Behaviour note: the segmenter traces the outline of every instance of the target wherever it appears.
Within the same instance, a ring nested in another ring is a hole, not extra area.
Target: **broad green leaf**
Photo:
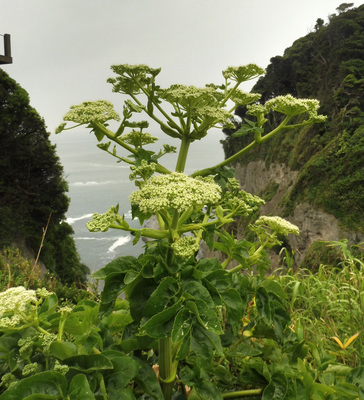
[[[112,273],[124,273],[134,268],[134,267],[138,261],[135,257],[131,256],[123,256],[115,259],[109,263],[104,267],[94,273],[93,276],[96,279],[105,279],[107,275],[108,275]]]
[[[287,299],[287,296],[280,284],[278,282],[271,279],[266,279],[261,282],[261,286],[262,286],[268,291],[266,292],[271,292],[275,294],[279,297],[283,299]]]
[[[69,391],[69,400],[95,400],[95,398],[91,389],[90,388],[88,381],[85,375],[81,374],[77,374],[79,375],[74,376],[70,384]]]
[[[213,308],[215,305],[208,290],[200,283],[195,281],[188,281],[183,283],[182,287],[184,292],[186,292],[190,294],[193,298],[201,300],[209,307]]]
[[[196,299],[192,300],[194,301],[190,300],[186,301],[185,305],[191,312],[195,314],[196,317],[199,322],[205,329],[215,333],[219,335],[223,333],[220,323],[215,310],[215,307],[211,309],[209,307],[204,301]]]
[[[118,393],[114,399],[109,396],[111,398],[107,400],[134,400],[136,399],[132,390],[130,389],[123,389]]]
[[[106,276],[104,288],[101,294],[101,298],[100,311],[101,315],[106,314],[106,315],[112,312],[116,299],[124,290],[126,286],[124,282],[124,273],[111,273]]]
[[[135,378],[135,380],[149,396],[156,400],[165,400],[159,383],[156,376],[155,372],[148,363],[140,359],[133,357],[135,361],[139,364],[140,368],[138,374]]]
[[[125,310],[117,310],[108,315],[106,319],[106,323],[109,330],[113,333],[121,332],[126,326],[133,322],[133,320],[131,316],[129,311]]]
[[[177,281],[172,277],[165,277],[161,282],[154,292],[150,296],[150,297],[145,305],[144,314],[145,317],[151,317],[156,314],[162,311],[172,305],[171,303],[177,295],[179,290],[179,286]]]
[[[227,307],[227,319],[229,323],[233,326],[240,326],[243,315],[243,303],[241,297],[236,289],[231,288],[220,294],[224,302]]]
[[[89,373],[94,371],[105,370],[113,369],[113,365],[108,358],[101,354],[92,354],[88,355],[79,355],[73,356],[63,360],[63,362],[71,368],[85,373]]]
[[[173,326],[173,322],[177,312],[181,306],[181,300],[179,302],[157,314],[150,318],[146,323],[141,326],[141,330],[145,332],[148,335],[154,338],[160,339],[165,337],[170,336]]]
[[[173,327],[172,332],[171,338],[173,343],[177,343],[186,337],[189,333],[191,329],[192,324],[192,320],[190,312],[185,308],[182,308],[178,313],[175,319]]]
[[[134,321],[139,322],[143,316],[144,312],[144,307],[150,296],[154,291],[157,287],[157,286],[153,279],[144,279],[138,278],[138,282],[135,283],[132,288],[128,289],[127,293],[128,295],[128,299],[130,303],[130,313]]]
[[[262,287],[259,287],[256,292],[256,294],[255,298],[257,310],[259,313],[268,324],[271,324],[273,321],[273,311],[271,307],[270,301],[268,293],[266,289]]]
[[[206,258],[201,258],[196,266],[198,270],[205,273],[209,273],[216,270],[220,270],[223,268],[222,267],[219,261],[215,258],[210,258],[212,259]]]
[[[67,392],[67,380],[62,374],[51,371],[42,372],[30,377],[22,379],[8,389],[0,395],[0,400],[17,400],[24,399],[32,395],[40,395],[55,396],[55,398],[64,398]]]
[[[223,398],[218,389],[212,382],[206,381],[200,381],[194,385],[194,391],[195,389],[197,396],[198,394],[198,399],[205,400],[223,400]]]
[[[191,343],[190,347],[193,352],[197,355],[197,363],[202,366],[206,367],[206,365],[210,362],[215,350],[220,355],[222,355],[222,349],[221,342],[219,336],[211,332],[207,331],[197,325],[192,328],[191,335]]]
[[[287,391],[288,383],[287,377],[281,372],[276,372],[272,375],[270,383],[266,387],[263,392],[262,400],[281,400],[285,399],[285,396]]]
[[[74,343],[70,342],[62,341],[63,342],[57,341],[55,341],[51,343],[50,348],[50,353],[55,357],[61,360],[74,356],[78,354],[78,349],[76,345]]]
[[[57,295],[54,293],[45,298],[42,304],[38,309],[38,315],[39,315],[41,319],[43,315],[46,314],[48,315],[49,314],[53,313],[56,309],[58,302]]]
[[[217,291],[221,292],[226,290],[232,286],[232,279],[231,274],[224,270],[220,269],[213,272],[207,275],[207,276],[203,279],[207,281],[215,287]]]
[[[78,306],[73,309],[71,314],[67,315],[67,317],[64,328],[66,333],[69,333],[73,335],[81,335],[90,332],[93,327],[93,324],[96,322],[98,314],[98,308],[93,306],[93,308],[86,306]]]
[[[104,354],[109,358],[113,365],[114,369],[106,374],[106,383],[107,391],[110,395],[119,393],[122,389],[126,388],[132,379],[136,377],[140,369],[140,365],[133,358],[126,356],[121,353],[117,352],[106,352],[102,354]]]
[[[360,366],[351,370],[346,377],[347,382],[354,384],[363,388],[364,388],[364,366]]]
[[[188,335],[185,336],[177,351],[176,356],[176,360],[183,360],[187,357],[190,350],[191,340],[191,329],[188,334]]]

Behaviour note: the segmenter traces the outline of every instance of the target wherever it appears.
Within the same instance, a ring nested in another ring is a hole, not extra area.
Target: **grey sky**
[[[221,71],[230,65],[243,65],[254,62],[265,69],[271,57],[279,55],[297,39],[312,30],[318,17],[326,20],[343,1],[337,0],[172,0],[0,0],[0,34],[11,33],[13,64],[1,66],[30,94],[31,103],[44,118],[49,130],[53,132],[70,106],[86,100],[108,99],[114,103],[117,110],[121,100],[112,91],[106,79],[111,76],[110,65],[126,63],[133,64],[143,63],[155,67],[163,67],[158,82],[163,86],[178,83],[201,85],[212,82],[221,83]],[[362,3],[355,0],[354,4],[357,8]],[[251,84],[242,89],[250,90]]]

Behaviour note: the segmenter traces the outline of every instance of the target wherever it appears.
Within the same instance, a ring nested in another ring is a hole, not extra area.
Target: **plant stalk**
[[[173,381],[171,376],[173,372],[172,357],[172,342],[170,337],[162,339],[159,340],[159,373],[161,385],[162,392],[165,400],[170,400],[172,393]]]
[[[258,396],[262,394],[263,390],[261,389],[252,389],[248,390],[245,390],[227,393],[222,394],[223,399],[235,399],[241,397],[249,397]]]
[[[190,139],[185,135],[183,135],[181,140],[181,144],[178,157],[175,171],[178,172],[184,172],[185,167],[189,148],[190,144]]]

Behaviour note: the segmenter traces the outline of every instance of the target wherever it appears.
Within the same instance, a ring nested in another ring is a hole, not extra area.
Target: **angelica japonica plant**
[[[276,97],[261,105],[259,94],[243,92],[240,85],[263,74],[264,70],[253,64],[228,68],[222,72],[223,81],[220,85],[209,84],[202,88],[177,84],[164,89],[157,85],[156,79],[161,70],[142,65],[124,65],[110,67],[117,76],[108,80],[115,92],[127,97],[120,115],[109,101],[85,102],[70,108],[57,132],[85,125],[95,134],[100,149],[130,166],[130,179],[135,180],[137,190],[130,194],[132,216],[141,222],[140,228],[131,227],[115,205],[105,212],[97,212],[86,226],[93,232],[115,229],[131,232],[135,243],[141,238],[148,238],[144,253],[137,258],[125,255],[117,258],[95,273],[95,277],[106,281],[101,295],[100,316],[105,317],[114,314],[122,292],[129,306],[131,319],[120,332],[120,340],[113,344],[113,352],[133,358],[137,366],[127,382],[130,397],[123,398],[185,399],[189,393],[191,399],[221,399],[268,393],[276,383],[274,370],[265,376],[265,382],[246,382],[235,375],[236,371],[231,368],[231,353],[225,349],[234,346],[238,354],[243,354],[244,333],[260,326],[274,332],[281,342],[290,320],[284,306],[284,300],[276,286],[266,284],[262,273],[253,278],[255,284],[249,283],[243,271],[251,270],[254,265],[262,266],[265,262],[264,251],[278,244],[282,234],[298,234],[298,227],[278,217],[261,217],[249,227],[257,234],[257,242],[252,242],[234,237],[223,229],[238,217],[247,217],[256,213],[264,201],[257,196],[244,192],[235,178],[231,164],[245,153],[279,133],[283,134],[298,127],[323,122],[326,118],[318,113],[319,101],[311,99],[297,99],[289,95]],[[244,105],[250,119],[235,134],[251,135],[251,143],[231,157],[215,165],[209,165],[187,176],[185,170],[189,148],[194,141],[203,140],[213,128],[235,128],[234,111]],[[148,145],[158,140],[148,132],[149,121],[140,119],[139,114],[153,121],[166,136],[179,139],[179,149],[165,143],[158,153],[148,150]],[[227,258],[220,263],[216,258],[195,258],[203,240],[207,246],[223,251]],[[283,115],[282,122],[270,132],[266,127],[267,117],[271,112]],[[166,153],[176,153],[175,169],[170,170],[164,166],[161,159]],[[256,322],[251,322],[245,313],[252,298],[256,307]],[[144,222],[153,217],[158,221],[158,229],[147,227]],[[118,126],[113,131],[109,126],[110,120]],[[228,267],[231,260],[239,262],[232,268]],[[140,370],[150,383],[143,383]]]

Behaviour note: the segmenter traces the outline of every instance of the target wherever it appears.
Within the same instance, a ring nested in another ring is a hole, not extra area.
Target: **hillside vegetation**
[[[56,153],[55,146],[51,145],[44,122],[37,112],[29,105],[29,94],[0,68],[0,228],[0,250],[15,243],[24,245],[37,254],[40,247],[44,230],[46,230],[45,238],[40,256],[48,270],[64,283],[85,284],[88,268],[80,262],[72,236],[73,230],[65,221],[65,214],[68,208],[69,200],[66,194],[68,188],[63,176],[63,168]]]
[[[258,80],[252,91],[260,93],[262,103],[275,96],[290,94],[302,98],[318,98],[321,104],[320,112],[328,116],[326,123],[303,128],[297,132],[280,133],[268,143],[257,148],[238,163],[246,164],[254,160],[264,160],[267,165],[273,162],[286,164],[293,170],[299,170],[299,175],[291,192],[283,201],[285,215],[289,215],[297,203],[306,201],[336,217],[345,228],[364,232],[364,40],[364,5],[342,13],[345,8],[340,6],[338,15],[331,15],[327,24],[318,18],[314,31],[295,41],[291,47],[285,50],[284,55],[273,57],[266,71],[266,75]],[[228,136],[224,142],[224,148],[227,158],[249,143],[250,135],[235,138],[227,131]],[[243,121],[246,117],[244,108],[238,108],[237,113]],[[276,126],[278,121],[272,117],[267,125]]]

